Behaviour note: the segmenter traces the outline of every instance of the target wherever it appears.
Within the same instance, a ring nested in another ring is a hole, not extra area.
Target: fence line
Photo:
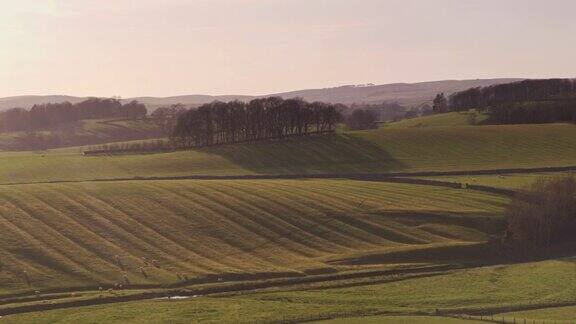
[[[576,320],[556,320],[534,319],[523,318],[515,317],[511,317],[492,315],[479,315],[457,314],[448,314],[444,315],[438,315],[438,316],[454,318],[466,320],[472,320],[492,323],[507,324],[576,324]]]

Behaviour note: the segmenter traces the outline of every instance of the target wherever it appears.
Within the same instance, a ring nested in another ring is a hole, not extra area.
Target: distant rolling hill
[[[448,94],[474,87],[487,86],[497,84],[508,83],[521,80],[523,79],[477,79],[475,80],[454,80],[436,81],[416,83],[398,83],[381,85],[363,86],[344,86],[332,88],[305,90],[276,94],[283,97],[301,97],[309,101],[319,101],[348,104],[355,103],[376,103],[385,101],[392,102],[398,102],[408,106],[412,106],[430,102],[437,93],[443,92]]]
[[[358,86],[352,85],[320,89],[311,89],[257,96],[243,95],[224,95],[220,96],[200,95],[187,95],[167,97],[139,97],[122,99],[124,101],[137,100],[147,105],[151,110],[161,106],[179,103],[192,106],[199,105],[217,100],[224,101],[241,100],[245,101],[260,97],[273,96],[279,96],[284,98],[301,97],[308,101],[320,101],[345,104],[360,103],[397,102],[409,106],[413,106],[430,102],[435,94],[442,92],[449,94],[472,87],[485,86],[517,81],[523,79],[478,79],[474,80],[450,80],[415,83],[400,83],[380,85]],[[68,101],[75,103],[87,98],[59,95],[50,96],[20,96],[0,98],[0,110],[17,107],[29,108],[35,104],[46,103],[54,103]]]

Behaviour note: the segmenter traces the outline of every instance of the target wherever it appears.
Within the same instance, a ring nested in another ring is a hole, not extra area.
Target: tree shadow
[[[302,137],[294,137],[248,143],[241,143],[209,147],[198,150],[219,156],[245,169],[256,173],[267,174],[328,174],[382,172],[388,172],[402,170],[405,166],[382,148],[369,141],[350,134],[330,134]]]

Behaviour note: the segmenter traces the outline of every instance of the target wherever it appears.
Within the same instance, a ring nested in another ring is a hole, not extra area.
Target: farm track
[[[463,171],[434,171],[412,172],[370,173],[333,173],[311,174],[280,174],[270,175],[266,174],[256,175],[230,175],[225,176],[203,175],[175,176],[159,176],[141,177],[143,176],[120,178],[97,178],[85,180],[62,180],[0,183],[0,186],[9,186],[31,184],[48,184],[71,183],[101,182],[144,181],[197,180],[295,180],[318,179],[336,179],[366,181],[376,181],[406,183],[428,185],[435,185],[456,188],[460,188],[459,184],[451,182],[422,179],[413,179],[410,177],[463,176],[475,176],[509,174],[538,173],[559,172],[576,171],[576,166],[565,166],[563,167],[512,168],[475,170]],[[497,189],[493,187],[477,185],[469,185],[468,188],[500,194],[509,195],[515,191],[504,189]]]

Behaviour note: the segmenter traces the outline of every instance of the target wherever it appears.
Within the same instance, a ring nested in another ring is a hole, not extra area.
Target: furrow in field
[[[221,187],[210,183],[210,188],[215,195],[211,197],[217,198],[230,208],[236,209],[240,214],[253,216],[253,221],[263,226],[268,228],[277,235],[279,241],[273,240],[266,245],[284,249],[290,245],[293,256],[312,257],[315,253],[314,244],[317,239],[317,237],[308,233],[304,227],[299,225],[301,218],[299,215],[285,209],[278,205],[275,197],[266,201],[257,202],[252,200],[250,195],[246,192],[239,193],[240,190],[227,184]],[[271,205],[272,205],[272,213],[265,207]],[[254,253],[258,253],[257,249]]]
[[[216,229],[223,231],[221,235],[228,236],[230,250],[236,250],[236,252],[232,252],[224,256],[221,260],[233,257],[234,260],[239,262],[235,263],[239,269],[250,270],[244,266],[251,263],[266,266],[270,263],[256,255],[249,255],[251,250],[254,246],[253,241],[255,237],[260,241],[267,242],[267,238],[261,232],[253,230],[259,226],[246,220],[243,216],[221,206],[206,198],[200,193],[187,190],[183,192],[179,191],[174,188],[164,188],[160,186],[158,188],[167,192],[180,199],[184,199],[187,203],[191,202],[195,204],[200,212],[204,212],[210,215],[217,215],[219,221],[225,221],[227,225],[234,229],[230,230],[218,225]]]
[[[157,242],[162,242],[161,238],[155,237],[152,231],[141,225],[126,214],[110,205],[99,196],[82,193],[75,193],[73,197],[79,202],[91,210],[90,214],[94,220],[103,224],[107,227],[114,233],[113,240],[123,247],[123,253],[119,255],[126,263],[137,264],[141,262],[141,257],[148,254],[157,256],[168,263],[185,268],[178,258],[174,256],[174,249]]]
[[[334,219],[326,216],[322,209],[326,209],[323,205],[319,204],[313,207],[303,203],[288,194],[279,193],[274,190],[265,189],[266,194],[262,195],[263,186],[245,186],[234,184],[230,184],[234,186],[239,196],[262,209],[266,209],[270,213],[292,224],[296,232],[291,232],[291,236],[295,238],[299,235],[306,235],[305,244],[310,247],[314,247],[318,252],[332,252],[343,249],[348,249],[348,245],[344,243],[348,238],[343,236],[341,232],[330,226]]]

